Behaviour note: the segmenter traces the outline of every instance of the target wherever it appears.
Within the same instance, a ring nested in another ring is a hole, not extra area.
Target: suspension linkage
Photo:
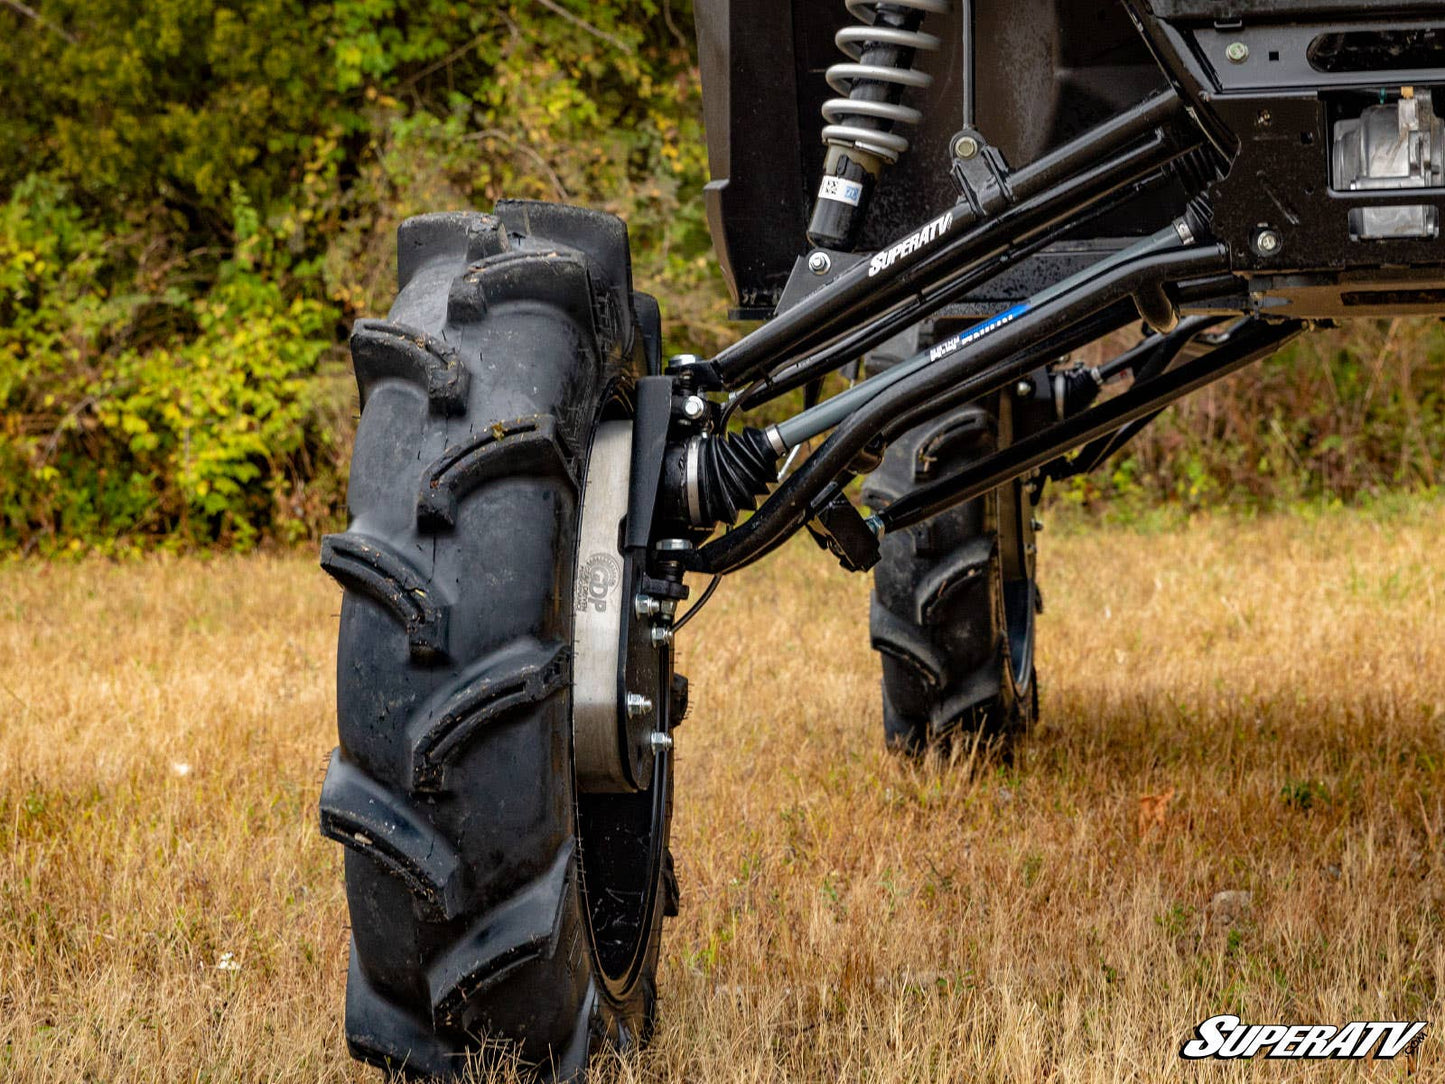
[[[1101,273],[1060,296],[1043,303],[979,339],[967,343],[881,391],[844,418],[819,449],[803,461],[747,521],[695,552],[692,567],[702,571],[726,572],[745,563],[796,524],[798,517],[829,482],[849,469],[859,455],[898,416],[937,402],[943,411],[951,393],[965,387],[969,398],[978,398],[998,390],[1021,376],[1020,367],[1034,365],[1028,344],[1056,334],[1134,296],[1142,284],[1175,282],[1221,272],[1227,265],[1227,252],[1217,244],[1204,244],[1139,256]],[[752,452],[761,452],[764,440],[778,459],[784,450],[756,430],[744,431]],[[758,494],[765,492],[771,479],[759,478]]]
[[[1046,428],[983,459],[969,468],[908,493],[871,517],[870,525],[880,534],[909,527],[958,504],[974,498],[1050,462],[1092,440],[1110,434],[1200,388],[1274,352],[1306,329],[1306,323],[1294,319],[1273,323],[1257,316],[1245,320],[1215,349],[1157,377],[1142,382],[1106,402]]]
[[[982,221],[966,201],[927,222],[887,252],[893,259],[861,262],[828,285],[716,355],[704,368],[717,387],[738,388],[779,366],[872,323],[894,329],[927,313],[889,313],[909,298],[1006,252],[1009,248],[1072,219],[1115,192],[1163,168],[1199,147],[1202,137],[1183,117],[1179,98],[1171,90],[1152,97],[1130,111],[1100,125],[1038,161],[1011,174],[1012,206]]]

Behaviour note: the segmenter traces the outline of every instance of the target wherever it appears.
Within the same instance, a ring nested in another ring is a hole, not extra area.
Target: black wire
[[[732,417],[749,395],[768,381],[766,377],[754,382],[729,399],[724,408],[719,420],[717,431],[719,436],[726,434],[728,426]]]
[[[722,579],[721,573],[713,576],[711,580],[699,598],[672,627],[674,633],[680,630],[699,612],[712,596]]]

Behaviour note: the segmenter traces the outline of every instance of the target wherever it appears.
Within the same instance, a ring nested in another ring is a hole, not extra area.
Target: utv
[[[739,318],[765,322],[714,357],[664,356],[657,302],[633,290],[625,224],[588,209],[506,200],[491,213],[422,215],[399,230],[399,294],[386,320],[359,321],[350,340],[363,408],[351,474],[349,531],[324,540],[321,564],[345,586],[337,667],[340,741],[320,796],[321,831],[344,845],[352,937],[345,1029],[353,1055],[400,1074],[449,1076],[501,1049],[560,1079],[583,1072],[591,1052],[645,1043],[654,1024],[661,924],[680,904],[669,841],[674,731],[686,713],[688,682],[674,670],[674,639],[717,582],[806,530],[851,570],[875,569],[871,638],[881,657],[887,739],[910,751],[957,730],[1008,734],[1034,716],[1034,507],[1046,482],[1095,468],[1173,401],[1266,355],[1311,327],[1349,317],[1445,312],[1445,130],[1433,97],[1445,87],[1445,0],[696,0],[712,181],[703,197]],[[801,388],[801,407],[773,425],[747,426],[748,412]],[[1130,344],[1097,367],[1069,362],[1082,347],[1107,337]],[[823,377],[842,370],[857,382],[825,398]]]

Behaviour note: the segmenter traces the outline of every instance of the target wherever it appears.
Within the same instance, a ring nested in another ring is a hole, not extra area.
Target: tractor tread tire
[[[323,541],[321,565],[344,587],[337,666],[339,739],[319,802],[322,833],[343,844],[352,935],[345,1029],[352,1056],[407,1078],[456,1078],[479,1058],[517,1056],[547,1079],[573,1079],[602,1045],[625,1049],[646,1037],[654,1015],[657,946],[663,911],[676,908],[671,864],[656,863],[654,919],[640,920],[640,977],[608,986],[593,953],[580,861],[571,747],[571,603],[581,488],[589,442],[605,401],[631,380],[640,348],[625,225],[597,212],[509,200],[493,214],[451,213],[414,217],[399,229],[398,296],[387,319],[358,321],[350,341],[362,405],[349,489],[350,528]]]
[[[882,662],[882,702],[885,736],[890,747],[915,753],[960,734],[1011,735],[1029,723],[1035,715],[1031,659],[1026,675],[1015,676],[1006,625],[1000,526],[1001,494],[996,491],[941,513],[920,524],[884,537],[870,605],[870,639]],[[990,405],[974,404],[909,431],[889,448],[881,464],[864,484],[864,502],[877,510],[935,478],[946,476],[994,450],[998,443],[996,417]]]

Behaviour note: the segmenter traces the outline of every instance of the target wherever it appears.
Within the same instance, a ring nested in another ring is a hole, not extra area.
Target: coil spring
[[[917,125],[923,117],[918,110],[894,102],[867,100],[853,96],[860,83],[878,83],[914,89],[928,88],[934,79],[919,69],[862,62],[866,45],[881,45],[934,53],[942,46],[939,38],[917,30],[875,25],[881,0],[845,0],[847,11],[863,25],[846,27],[835,35],[835,43],[851,62],[834,64],[826,72],[827,83],[842,97],[827,100],[821,110],[827,124],[821,134],[825,144],[857,148],[894,163],[911,146],[908,138],[889,130],[880,130],[856,122],[862,117],[903,125]],[[949,0],[887,0],[887,7],[917,12],[920,22],[924,14],[945,14],[950,10]]]

